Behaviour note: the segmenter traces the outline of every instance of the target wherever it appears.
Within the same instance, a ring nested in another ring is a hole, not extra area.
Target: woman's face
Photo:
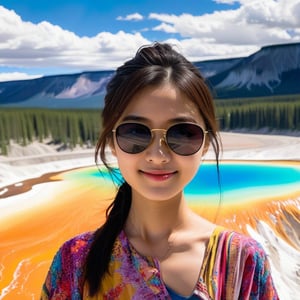
[[[164,139],[164,132],[160,130],[153,132],[153,137],[152,141],[144,151],[136,154],[129,154],[120,149],[119,145],[117,144],[115,134],[112,148],[112,152],[116,156],[120,170],[124,178],[132,188],[133,199],[137,197],[155,201],[169,200],[175,197],[181,197],[183,188],[189,183],[196,173],[199,167],[204,150],[204,143],[199,151],[192,155],[188,156],[184,156],[176,154],[169,148]],[[180,122],[191,122],[199,125],[205,129],[203,120],[196,106],[192,101],[170,84],[166,84],[158,87],[150,87],[143,90],[134,96],[116,124],[115,128],[122,123],[134,122],[146,125],[151,129],[168,129],[170,126]]]

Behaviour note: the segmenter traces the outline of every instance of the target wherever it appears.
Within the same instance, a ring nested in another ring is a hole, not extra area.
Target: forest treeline
[[[96,143],[101,127],[101,115],[100,111],[94,110],[64,110],[40,109],[0,108],[0,154],[6,155],[11,141],[13,141],[24,146],[34,141],[45,142],[60,145],[64,145],[69,148],[73,148],[77,145],[84,146],[92,146]]]
[[[300,131],[300,95],[294,96],[281,96],[264,98],[252,99],[254,98],[246,99],[222,100],[216,100],[216,108],[221,130],[236,130],[243,129],[254,130],[267,129],[270,131]]]
[[[12,141],[24,146],[34,141],[45,142],[45,141],[59,145],[63,145],[69,148],[73,148],[77,145],[84,146],[94,146],[101,130],[101,112],[98,110],[65,110],[17,108],[0,108],[0,155],[6,155],[9,150],[9,146]],[[270,131],[276,130],[277,131],[288,130],[298,132],[300,131],[300,96],[281,97],[261,99],[248,99],[216,100],[216,110],[221,130],[238,130],[242,129],[251,131],[266,128]]]

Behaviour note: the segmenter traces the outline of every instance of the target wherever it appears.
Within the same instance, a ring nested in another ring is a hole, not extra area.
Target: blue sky
[[[157,41],[164,41],[172,43],[190,60],[197,61],[250,55],[265,45],[300,42],[300,0],[163,0],[159,1],[151,0],[140,1],[136,0],[47,0],[0,0],[0,81],[31,78],[45,75],[71,73],[92,70],[114,69],[127,59],[133,56],[138,47]]]

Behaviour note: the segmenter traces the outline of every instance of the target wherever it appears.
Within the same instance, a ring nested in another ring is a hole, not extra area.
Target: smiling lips
[[[167,180],[173,176],[178,172],[175,171],[171,172],[163,171],[159,170],[159,171],[152,170],[154,171],[145,172],[147,171],[140,171],[143,175],[150,179],[157,181],[163,181]]]

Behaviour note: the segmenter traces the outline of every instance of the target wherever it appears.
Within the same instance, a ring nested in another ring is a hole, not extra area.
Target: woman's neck
[[[182,194],[178,195],[170,200],[158,201],[152,201],[141,197],[133,193],[131,206],[128,218],[125,227],[125,231],[128,237],[137,238],[141,239],[147,242],[154,243],[163,240],[163,239],[168,240],[171,235],[175,232],[182,229],[188,225],[191,214],[193,214],[187,205]]]

